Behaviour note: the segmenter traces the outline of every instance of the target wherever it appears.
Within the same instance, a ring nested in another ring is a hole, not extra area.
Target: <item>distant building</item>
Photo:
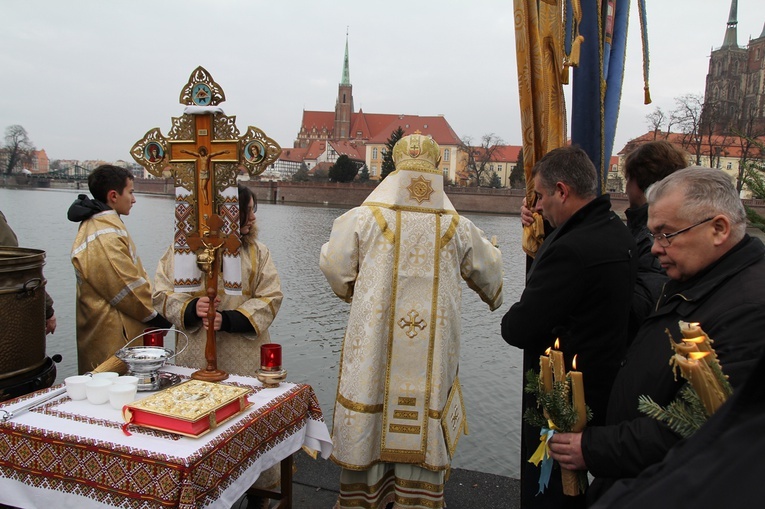
[[[657,140],[666,140],[683,149],[689,154],[689,164],[718,168],[726,172],[737,182],[742,165],[744,161],[754,161],[765,164],[765,153],[762,153],[756,144],[749,144],[745,138],[729,135],[714,135],[702,138],[699,144],[687,134],[649,131],[645,134],[628,142],[619,153],[618,173],[622,174],[625,156],[639,146],[647,142]],[[742,188],[741,198],[750,198],[750,192]],[[761,137],[759,142],[765,144],[765,137]]]
[[[352,159],[361,161],[367,166],[372,180],[379,180],[386,141],[397,128],[402,127],[405,136],[417,132],[432,136],[442,149],[441,169],[445,177],[454,182],[459,171],[457,154],[460,144],[460,139],[442,115],[430,116],[366,113],[360,110],[355,113],[349,69],[348,42],[346,38],[344,65],[334,111],[312,111],[304,110],[299,131],[292,150],[284,149],[282,156],[287,159],[283,165],[274,163],[274,172],[286,171],[293,166],[297,158],[304,157],[302,161],[309,165],[327,161],[344,153]],[[305,155],[294,150],[306,149]]]
[[[484,185],[488,184],[494,173],[498,175],[502,187],[512,188],[511,181],[511,174],[518,162],[520,154],[522,150],[522,146],[509,145],[498,145],[488,154],[489,151],[483,147],[470,147],[473,157],[477,165],[484,164],[486,169],[482,180],[485,180]],[[473,178],[467,169],[468,165],[468,155],[464,151],[460,151],[459,156],[461,159],[459,166],[461,168],[457,175],[457,184],[462,185],[474,185]]]
[[[759,37],[750,40],[746,48],[739,46],[737,40],[737,0],[732,0],[725,34],[722,46],[711,52],[708,72],[706,82],[702,120],[703,124],[711,123],[711,133],[739,133],[749,136],[760,136],[765,134],[765,24]]]

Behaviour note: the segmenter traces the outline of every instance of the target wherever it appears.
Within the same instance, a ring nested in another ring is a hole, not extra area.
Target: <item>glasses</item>
[[[715,218],[712,216],[692,225],[674,232],[666,234],[662,233],[653,234],[649,232],[649,234],[654,241],[658,243],[661,247],[665,248],[669,247],[671,243],[670,239],[674,237],[690,230],[695,227],[710,221]]]

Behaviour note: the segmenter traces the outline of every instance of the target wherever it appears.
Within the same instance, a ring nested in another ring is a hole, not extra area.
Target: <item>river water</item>
[[[519,478],[520,407],[522,384],[522,351],[505,344],[500,335],[500,318],[522,292],[524,276],[524,256],[520,248],[521,226],[518,216],[465,214],[490,237],[496,235],[503,254],[504,274],[504,306],[492,313],[467,286],[463,286],[462,335],[460,375],[468,417],[469,435],[462,437],[453,462],[454,467]],[[336,393],[339,352],[350,306],[334,296],[318,266],[321,245],[328,240],[333,220],[347,209],[316,206],[259,203],[257,214],[259,237],[269,248],[279,273],[285,298],[271,329],[271,340],[283,346],[283,363],[288,372],[288,381],[311,384],[316,392],[327,423],[331,426],[333,405]],[[76,197],[76,190],[13,189],[0,188],[0,209],[18,236],[20,247],[46,250],[45,274],[49,294],[54,298],[58,325],[56,332],[47,338],[47,355],[61,354],[64,360],[58,365],[57,383],[77,372],[75,321],[75,277],[70,261],[70,250],[78,225],[66,220],[66,211]],[[173,237],[173,199],[165,196],[139,195],[130,215],[123,217],[149,275],[153,277],[158,261]]]

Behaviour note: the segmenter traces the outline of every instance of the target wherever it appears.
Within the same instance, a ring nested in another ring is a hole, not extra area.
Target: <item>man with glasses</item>
[[[697,322],[710,337],[723,370],[734,388],[744,383],[765,348],[765,247],[761,241],[746,234],[746,214],[730,177],[721,170],[698,167],[690,167],[676,172],[648,188],[648,227],[654,240],[652,251],[671,280],[665,284],[655,309],[642,324],[615,380],[608,406],[607,425],[589,427],[582,433],[556,434],[551,441],[551,456],[565,467],[572,469],[587,469],[596,478],[586,495],[590,504],[618,479],[633,478],[647,467],[662,460],[669,450],[681,438],[663,424],[638,412],[638,397],[647,396],[663,407],[675,400],[685,380],[675,377],[668,361],[673,352],[667,342],[669,333],[676,342],[682,337],[678,321]]]

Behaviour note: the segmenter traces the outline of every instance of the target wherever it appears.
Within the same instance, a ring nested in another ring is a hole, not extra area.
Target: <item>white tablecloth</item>
[[[253,483],[262,471],[276,464],[304,446],[319,452],[325,460],[332,452],[331,440],[311,386],[285,383],[276,388],[264,388],[255,378],[231,376],[223,382],[252,387],[256,392],[248,397],[253,404],[240,414],[200,437],[192,438],[129,425],[130,437],[124,433],[122,413],[108,405],[92,405],[87,400],[73,401],[65,395],[32,410],[21,413],[0,426],[0,502],[18,507],[82,508],[111,507],[134,508],[189,507],[229,508]],[[1,408],[11,412],[31,401],[42,399],[57,387],[3,403]],[[166,366],[163,370],[188,377],[193,370],[176,366]],[[140,391],[139,398],[152,393]]]

